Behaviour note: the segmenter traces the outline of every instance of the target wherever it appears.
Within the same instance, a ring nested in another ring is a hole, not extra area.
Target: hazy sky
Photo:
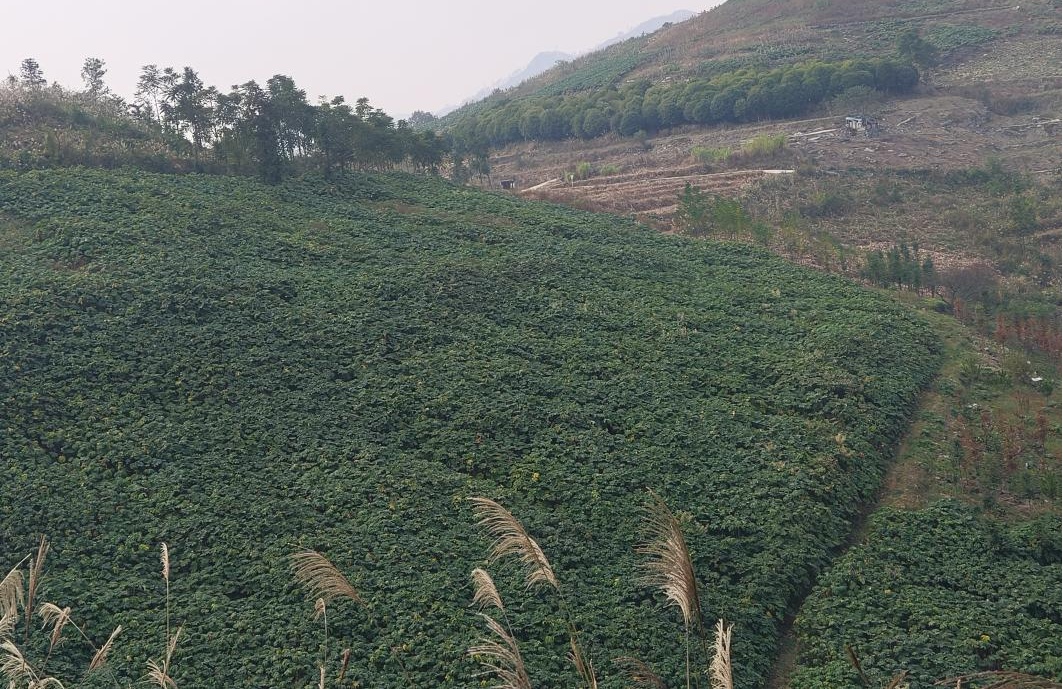
[[[351,0],[175,0],[39,0],[3,4],[4,37],[0,44],[0,75],[17,74],[23,57],[37,58],[47,79],[72,88],[81,88],[80,68],[86,56],[103,58],[107,67],[106,83],[118,94],[131,99],[142,64],[195,68],[206,83],[227,92],[231,85],[254,79],[262,83],[276,73],[289,74],[314,103],[320,95],[344,95],[350,102],[363,95],[390,114],[404,116],[416,109],[433,111],[459,102],[523,66],[539,51],[582,52],[653,17],[684,9],[698,12],[719,4],[722,0],[549,0],[526,1],[484,0],[443,0],[410,2]]]

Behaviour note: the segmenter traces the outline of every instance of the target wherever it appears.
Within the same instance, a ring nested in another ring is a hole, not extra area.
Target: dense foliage
[[[845,652],[846,644],[856,651],[863,669],[874,686],[884,686],[897,672],[907,670],[910,687],[928,687],[937,679],[985,670],[1007,669],[1060,679],[1060,535],[1058,515],[1050,515],[1012,527],[980,518],[975,510],[948,501],[917,511],[883,509],[874,514],[866,541],[840,558],[820,580],[798,617],[797,630],[802,650],[799,666],[790,683],[796,689],[861,687],[860,679]]]
[[[610,657],[638,656],[673,680],[682,674],[682,626],[635,577],[640,508],[648,486],[684,512],[708,619],[733,620],[737,686],[757,686],[771,667],[779,625],[845,537],[858,506],[872,496],[920,388],[938,366],[938,347],[925,326],[882,298],[835,278],[797,268],[756,249],[664,237],[621,220],[456,188],[432,176],[362,175],[264,185],[236,178],[67,169],[0,174],[0,562],[15,564],[44,532],[53,542],[43,596],[73,608],[95,639],[124,624],[112,662],[120,677],[138,678],[162,645],[164,588],[158,574],[158,543],[169,542],[174,623],[185,627],[171,670],[179,686],[309,686],[322,639],[285,560],[297,548],[317,548],[349,575],[368,607],[338,604],[329,614],[330,652],[353,649],[348,680],[360,686],[406,686],[399,660],[415,686],[476,686],[475,665],[463,655],[479,624],[468,610],[468,574],[486,552],[465,497],[486,494],[510,507],[548,552],[605,687],[622,685]],[[497,576],[537,686],[569,686],[565,630],[552,599],[520,594],[519,571],[501,569]],[[67,645],[61,663],[82,662],[77,646]]]
[[[919,74],[910,63],[891,59],[828,61],[808,61],[772,69],[746,68],[699,79],[653,83],[642,81],[575,88],[559,93],[551,91],[514,99],[501,94],[466,112],[450,118],[450,129],[458,140],[486,142],[494,146],[525,140],[557,140],[574,137],[591,138],[612,132],[624,136],[687,124],[709,125],[796,116],[849,89],[873,89],[889,93],[906,93],[918,83]]]

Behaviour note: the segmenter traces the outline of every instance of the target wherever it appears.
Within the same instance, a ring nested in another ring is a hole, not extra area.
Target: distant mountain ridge
[[[554,66],[559,62],[572,60],[582,55],[599,50],[631,38],[654,32],[666,25],[681,22],[695,16],[695,12],[688,10],[678,10],[670,14],[655,17],[645,21],[633,28],[580,53],[570,53],[562,51],[546,51],[536,54],[527,65],[481,90],[471,97],[464,99],[462,104],[481,100],[497,89],[505,90],[537,76]],[[434,113],[438,116],[442,116],[460,106],[447,106]]]

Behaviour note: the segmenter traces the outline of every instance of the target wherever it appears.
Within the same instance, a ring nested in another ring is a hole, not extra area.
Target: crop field
[[[488,495],[519,517],[552,561],[604,688],[626,686],[615,656],[640,657],[675,685],[683,671],[683,622],[636,577],[641,514],[648,487],[661,495],[684,522],[708,617],[733,621],[736,686],[759,686],[770,670],[782,624],[847,537],[858,508],[872,497],[921,390],[940,365],[940,345],[924,323],[890,301],[835,277],[801,269],[752,247],[667,237],[624,220],[457,187],[435,178],[394,174],[286,182],[274,188],[235,178],[70,170],[0,174],[0,564],[10,569],[47,533],[52,543],[40,598],[66,606],[98,643],[121,623],[110,665],[118,680],[139,679],[165,642],[166,591],[159,573],[159,543],[170,546],[170,616],[184,629],[170,670],[179,686],[316,686],[321,653],[335,666],[344,648],[352,650],[344,687],[480,686],[479,667],[465,653],[482,626],[470,607],[469,571],[484,564],[488,543],[477,531],[467,497]],[[493,568],[536,687],[574,686],[564,626],[555,601],[523,589],[516,567]],[[305,547],[323,552],[350,578],[366,604],[336,603],[328,611],[328,644],[288,566],[288,555]],[[111,686],[108,674],[82,675],[92,651],[70,641],[48,665],[71,686]]]
[[[866,542],[844,554],[819,581],[812,595],[806,600],[796,625],[803,649],[798,669],[792,674],[790,687],[805,689],[860,685],[860,676],[843,649],[848,646],[857,653],[862,671],[877,685],[884,685],[903,670],[912,686],[930,686],[935,679],[963,674],[959,670],[1019,670],[1047,677],[1058,676],[1060,664],[1059,647],[1060,554],[1058,517],[1052,514],[1012,526],[981,518],[975,509],[946,500],[919,511],[885,509],[875,512]]]

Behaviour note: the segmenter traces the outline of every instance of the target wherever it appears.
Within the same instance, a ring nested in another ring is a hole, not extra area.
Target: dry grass
[[[526,567],[525,583],[529,588],[537,584],[547,584],[559,591],[559,583],[549,562],[538,544],[527,532],[522,525],[510,512],[493,500],[482,497],[471,497],[478,523],[494,539],[490,552],[489,561],[494,562],[510,554],[516,555]]]
[[[572,633],[570,636],[570,650],[568,656],[568,660],[574,665],[584,684],[589,689],[597,689],[597,680],[595,671],[593,665],[590,660],[584,657],[576,634]]]
[[[167,645],[169,645],[171,637],[170,634],[170,558],[168,546],[165,542],[160,544],[160,560],[163,578],[165,585],[165,632]]]
[[[168,584],[170,580],[170,560],[168,546],[165,542],[160,544],[160,558],[162,570],[162,574],[164,581]]]
[[[529,588],[537,584],[548,584],[557,593],[569,636],[570,644],[569,661],[573,663],[582,681],[582,686],[591,689],[597,689],[597,680],[593,665],[586,656],[579,641],[579,632],[553,569],[538,544],[511,513],[495,501],[484,497],[470,497],[479,524],[493,540],[488,559],[493,562],[508,555],[515,555],[525,567],[525,585]]]
[[[899,689],[905,684],[903,684],[908,675],[907,671],[903,671],[896,674],[885,687],[884,689]]]
[[[3,655],[0,667],[0,673],[10,682],[10,686],[16,687],[23,678],[32,679],[36,678],[29,664],[16,644],[9,639],[5,639],[0,645],[0,651]]]

